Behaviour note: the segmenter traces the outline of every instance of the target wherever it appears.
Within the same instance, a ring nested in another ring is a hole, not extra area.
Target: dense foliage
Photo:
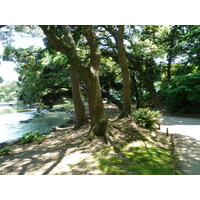
[[[199,109],[194,108],[200,107],[198,91],[200,63],[199,61],[200,31],[200,26],[176,25],[171,26],[157,25],[146,25],[136,26],[125,26],[124,39],[126,60],[128,65],[131,81],[131,100],[135,107],[156,107],[165,106],[171,112],[199,112]],[[15,62],[17,65],[17,71],[20,76],[17,84],[19,89],[13,83],[9,86],[1,86],[0,101],[14,101],[16,98],[24,104],[40,103],[50,107],[58,103],[60,103],[72,98],[72,86],[70,78],[70,65],[69,58],[63,52],[59,52],[51,42],[42,34],[41,29],[37,26],[8,26],[2,33],[5,44],[5,49],[2,56],[3,60]],[[101,85],[101,91],[104,99],[115,104],[122,110],[123,105],[123,97],[122,93],[123,85],[123,77],[119,65],[117,44],[118,38],[118,26],[106,26],[94,26],[102,56],[100,66],[99,77]],[[83,64],[88,64],[91,56],[89,48],[87,45],[87,40],[84,36],[84,26],[69,26],[71,32],[77,47],[77,54]],[[43,38],[45,48],[31,46],[27,48],[16,48],[12,46],[12,38],[15,33],[19,33],[24,37],[30,36]],[[49,26],[58,37],[64,38],[64,33],[61,26]],[[82,96],[87,100],[87,89],[84,82],[80,80]]]
[[[16,82],[11,82],[13,83],[8,83],[4,85],[0,86],[0,102],[15,102],[15,103],[17,102],[17,98],[18,90],[19,90],[18,86]]]
[[[146,128],[153,130],[154,130],[158,127],[156,125],[160,123],[161,121],[161,115],[159,111],[151,111],[150,109],[146,108],[141,108],[137,110],[133,113],[133,116],[136,120],[139,125]]]
[[[179,76],[174,77],[167,85],[163,86],[163,92],[164,98],[166,101],[167,108],[172,112],[177,113],[199,113],[200,111],[200,72],[196,72],[191,74]]]

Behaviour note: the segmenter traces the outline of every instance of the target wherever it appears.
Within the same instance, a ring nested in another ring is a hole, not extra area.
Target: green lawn
[[[101,170],[106,174],[115,175],[135,174],[136,175],[170,175],[179,174],[181,173],[173,169],[173,158],[168,150],[164,150],[153,147],[131,147],[127,149],[125,147],[121,149],[122,151],[122,155],[114,153],[111,149],[104,149],[98,157],[99,166],[97,167]]]

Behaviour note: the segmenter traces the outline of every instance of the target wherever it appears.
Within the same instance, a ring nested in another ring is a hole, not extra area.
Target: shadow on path
[[[179,134],[174,134],[174,139],[176,151],[178,154],[179,159],[178,164],[178,168],[186,175],[200,175],[200,141],[192,137]]]

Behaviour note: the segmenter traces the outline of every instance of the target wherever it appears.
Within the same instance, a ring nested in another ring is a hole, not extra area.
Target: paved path
[[[200,118],[189,118],[183,117],[167,116],[163,116],[163,125],[161,126],[161,130],[162,132],[166,132],[166,128],[168,128],[169,132],[174,134],[174,138],[175,146],[176,150],[179,155],[179,159],[178,166],[183,173],[183,174],[190,175],[200,175]]]

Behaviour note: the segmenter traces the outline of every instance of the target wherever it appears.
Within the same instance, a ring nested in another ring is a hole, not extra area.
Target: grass
[[[73,103],[69,102],[71,103],[64,104],[60,104],[56,105],[53,106],[54,109],[58,109],[62,108],[69,109],[69,110],[73,108],[73,106],[74,108]]]
[[[121,155],[119,154],[114,153],[112,149],[104,149],[98,157],[98,163],[99,161],[98,169],[102,170],[105,174],[110,175],[163,175],[167,175],[182,174],[178,171],[173,170],[173,158],[168,150],[159,149],[154,147],[145,147],[139,146],[141,147],[129,147],[128,150],[126,146],[121,149],[122,153]]]

